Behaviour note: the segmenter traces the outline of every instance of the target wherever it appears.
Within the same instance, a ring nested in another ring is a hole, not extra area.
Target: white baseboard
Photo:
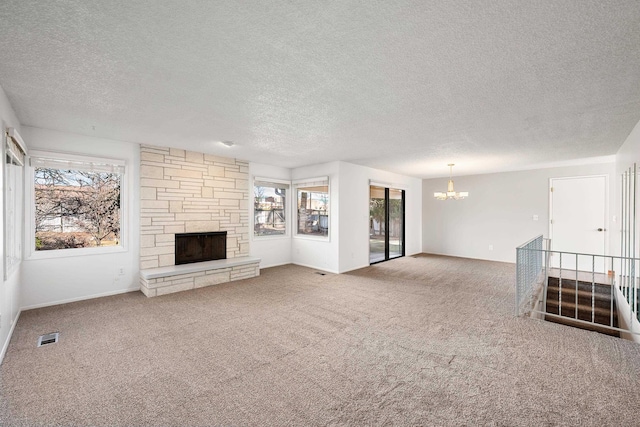
[[[106,292],[105,293],[95,294],[79,297],[51,302],[22,307],[21,311],[23,311],[64,304],[86,300],[103,297],[115,295],[132,292],[140,291],[140,286],[131,288]]]
[[[282,266],[291,264],[291,262],[282,262],[284,263],[280,263],[265,265],[260,265],[260,270],[269,268]]]
[[[296,265],[300,266],[305,267],[312,269],[330,273],[335,274],[340,274],[339,272],[327,269],[318,268],[317,266],[309,265],[301,263],[294,262],[290,263]]]
[[[353,267],[346,270],[341,271],[340,274],[348,273],[349,272],[362,269],[370,266],[370,264],[364,264],[364,265]]]
[[[15,319],[14,320],[8,335],[7,339],[2,348],[2,350],[0,353],[0,363],[1,365],[3,361],[6,353],[14,331],[21,313],[21,311],[18,311],[18,312]]]
[[[447,256],[445,257],[455,258],[468,259],[484,261],[498,262],[512,264],[516,264],[515,260],[511,261],[508,261],[488,258],[468,256],[459,255],[443,253],[431,252],[421,252],[421,254],[428,255]]]

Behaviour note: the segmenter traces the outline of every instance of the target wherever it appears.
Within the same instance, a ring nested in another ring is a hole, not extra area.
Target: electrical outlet
[[[124,267],[120,267],[118,270],[118,274],[122,276],[123,275],[125,274]]]
[[[539,217],[538,215],[533,215],[533,221],[538,221]]]
[[[489,251],[493,251],[494,247],[493,249],[493,245],[489,245],[489,249],[488,247]]]

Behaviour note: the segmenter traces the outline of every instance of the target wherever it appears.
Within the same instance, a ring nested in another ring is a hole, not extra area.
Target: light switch
[[[533,221],[538,221],[539,218],[538,215],[533,215]]]

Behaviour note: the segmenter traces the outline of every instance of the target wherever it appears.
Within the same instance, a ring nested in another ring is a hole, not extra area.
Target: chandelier
[[[469,194],[468,192],[454,192],[454,183],[452,179],[452,168],[455,164],[447,164],[450,168],[450,179],[449,179],[446,192],[435,192],[434,197],[439,200],[444,200],[453,199],[455,200],[467,198]]]

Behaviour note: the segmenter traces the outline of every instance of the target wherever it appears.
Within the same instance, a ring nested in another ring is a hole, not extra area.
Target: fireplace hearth
[[[186,233],[176,234],[175,243],[175,265],[192,263],[222,259],[226,259],[226,253],[227,231],[220,231],[218,232]]]

